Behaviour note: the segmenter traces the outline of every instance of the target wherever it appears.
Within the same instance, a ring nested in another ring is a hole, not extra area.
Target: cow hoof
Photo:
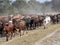
[[[25,33],[28,34],[28,32]]]
[[[20,37],[22,37],[21,35]]]
[[[37,28],[32,28],[35,29]]]
[[[5,40],[8,41],[8,39]]]

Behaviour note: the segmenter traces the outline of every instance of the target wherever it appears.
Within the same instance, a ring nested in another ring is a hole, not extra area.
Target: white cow
[[[46,16],[43,22],[44,26],[44,30],[45,28],[49,23],[50,25],[51,19],[51,17],[50,16]]]

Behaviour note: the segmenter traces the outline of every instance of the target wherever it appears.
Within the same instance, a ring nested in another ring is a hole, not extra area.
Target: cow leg
[[[53,20],[53,24],[55,24],[55,20]]]
[[[46,29],[46,25],[44,25],[44,29]]]
[[[17,32],[15,29],[13,32],[13,36],[14,38]]]
[[[19,30],[20,35],[21,37],[21,30]]]
[[[0,34],[0,35],[2,39],[2,34]]]
[[[26,26],[28,31],[29,28],[29,24]]]
[[[39,28],[40,26],[40,21],[38,24]]]
[[[46,29],[45,25],[44,28],[45,29]]]
[[[15,27],[13,30],[13,37],[15,37],[16,31]]]
[[[32,27],[31,25],[32,29],[35,29],[34,26],[35,28],[34,24],[36,23],[32,23]]]
[[[2,38],[3,33],[1,28],[0,31],[0,35]]]
[[[11,38],[12,40],[13,33],[12,31],[11,34]]]
[[[40,21],[40,25],[38,26],[42,26],[42,23],[44,22]]]
[[[8,41],[9,34],[6,34],[6,41]]]
[[[59,22],[58,18],[57,20],[57,24]]]
[[[27,29],[28,31],[28,27],[27,25]]]
[[[1,35],[1,39],[2,37],[3,33],[0,34]]]
[[[28,33],[27,29],[26,31],[26,35]]]
[[[36,22],[35,24],[35,29],[36,27]]]
[[[29,28],[29,24],[26,24],[27,31]]]
[[[32,30],[32,27],[31,29],[32,25],[31,23],[30,26],[30,30]]]
[[[34,29],[36,29],[36,23],[34,23]]]
[[[41,23],[40,21],[40,25],[41,27]]]
[[[28,32],[26,26],[25,29],[26,35]]]
[[[52,22],[54,25],[54,20]]]
[[[25,31],[26,30],[23,30],[23,36]]]
[[[31,29],[34,29],[33,23],[31,26]]]
[[[39,27],[39,23],[37,21],[37,27]]]
[[[13,37],[15,37],[15,31],[13,34]]]

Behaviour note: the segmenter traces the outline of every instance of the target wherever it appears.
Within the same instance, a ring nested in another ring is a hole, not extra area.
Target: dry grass
[[[48,38],[42,41],[41,44],[45,45],[49,45],[53,44],[54,45],[57,41],[60,45],[60,37],[55,37],[57,38]]]
[[[24,36],[16,39],[6,44],[7,45],[33,45],[33,43],[41,39],[47,35],[51,33],[57,29],[60,28],[60,24],[57,24],[53,25],[49,25],[47,29],[43,29],[43,26],[36,29],[37,30],[29,31],[29,33],[25,35],[27,35],[28,36]]]
[[[43,45],[50,45],[52,44],[55,45],[53,44],[57,45],[59,44],[60,45],[60,30],[58,30],[54,35],[46,39],[41,42]],[[56,44],[56,43],[57,43],[58,44]]]

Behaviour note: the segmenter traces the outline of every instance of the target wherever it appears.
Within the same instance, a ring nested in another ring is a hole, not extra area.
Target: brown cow
[[[19,22],[20,24],[19,28],[20,32],[20,37],[21,35],[21,30],[23,30],[23,36],[24,34],[25,29],[27,34],[26,25],[25,21],[22,20]]]
[[[38,20],[38,15],[34,15],[30,18],[32,19],[33,17],[33,24],[35,28],[38,26],[39,18]]]
[[[20,36],[21,36],[21,32],[23,29],[23,33],[24,35],[24,31],[26,30],[26,25],[25,21],[20,19],[21,18],[15,18],[17,19],[13,19],[13,23],[16,30],[16,31],[20,32]],[[18,30],[17,31],[17,29],[18,29]]]
[[[8,41],[9,34],[11,37],[13,32],[14,26],[12,22],[11,23],[9,16],[2,16],[2,19],[1,23],[2,21],[3,31],[6,35],[6,41]]]
[[[10,23],[6,23],[2,25],[4,26],[3,31],[5,32],[6,36],[6,41],[8,41],[10,35],[11,37],[12,38],[14,26],[12,22],[8,22]]]
[[[39,21],[39,25],[42,26],[43,24],[44,16],[40,16],[38,17]]]

